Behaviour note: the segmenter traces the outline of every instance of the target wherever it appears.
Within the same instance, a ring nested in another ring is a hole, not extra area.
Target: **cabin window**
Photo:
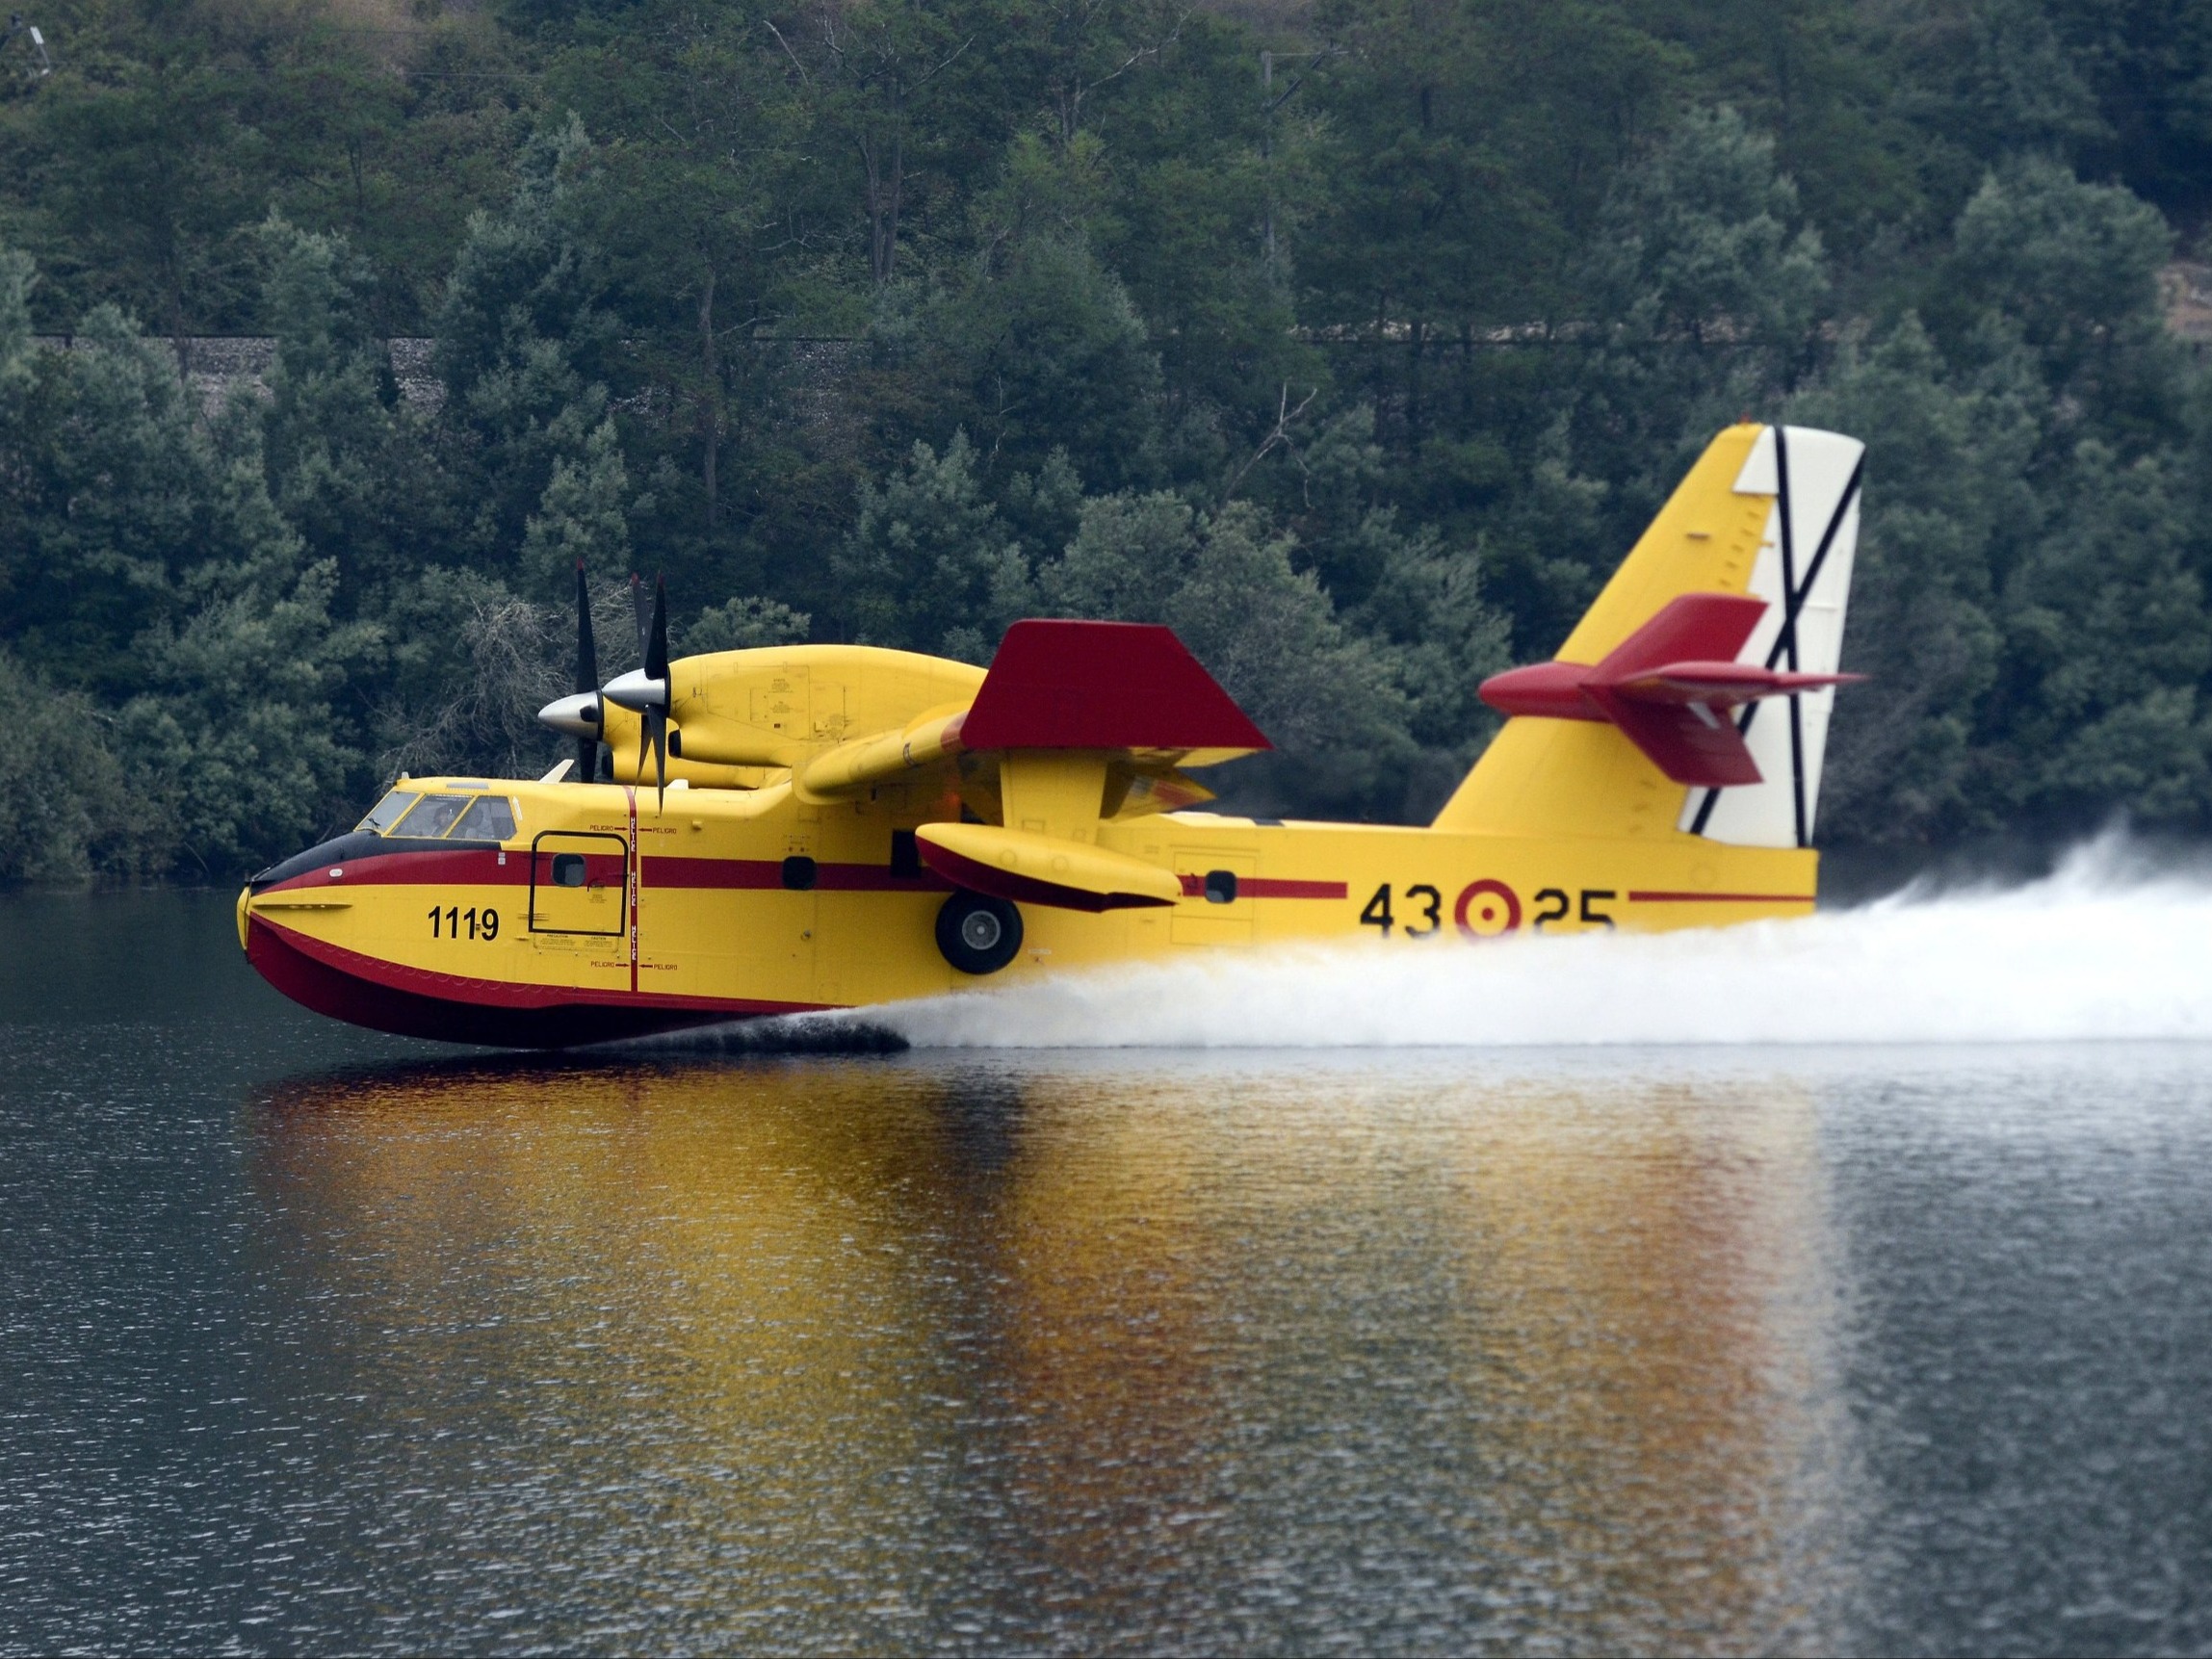
[[[506,841],[515,835],[515,817],[508,797],[488,795],[471,802],[451,832],[452,839]]]
[[[1237,876],[1234,870],[1216,869],[1207,872],[1204,882],[1204,891],[1207,901],[1215,904],[1235,903],[1237,895]]]
[[[385,833],[402,815],[420,798],[416,791],[394,789],[386,794],[356,826],[357,830],[380,835]]]
[[[455,795],[427,795],[402,821],[404,835],[411,838],[434,838],[444,836],[470,802],[470,797]]]
[[[586,882],[587,868],[585,856],[577,853],[555,853],[552,858],[552,883],[559,888],[583,888]]]

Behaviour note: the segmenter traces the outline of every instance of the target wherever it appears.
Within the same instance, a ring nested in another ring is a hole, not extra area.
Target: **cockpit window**
[[[356,828],[377,834],[427,839],[451,836],[455,839],[504,841],[515,835],[515,817],[510,798],[500,795],[422,794],[419,791],[394,790],[385,795]],[[457,786],[481,789],[481,785]]]
[[[402,821],[401,833],[409,838],[433,838],[443,836],[471,801],[469,797],[455,795],[428,795]]]
[[[419,797],[418,792],[395,789],[387,793],[356,826],[356,830],[379,834],[387,832],[393,824]]]
[[[505,841],[515,834],[515,820],[509,800],[503,796],[487,795],[472,801],[452,831],[452,839],[490,840]]]

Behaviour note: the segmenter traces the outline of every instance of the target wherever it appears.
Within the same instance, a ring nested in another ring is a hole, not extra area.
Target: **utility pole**
[[[1278,265],[1277,228],[1274,198],[1273,132],[1277,111],[1297,92],[1314,66],[1340,54],[1338,47],[1326,47],[1316,52],[1290,55],[1292,62],[1306,63],[1306,72],[1289,75],[1283,92],[1274,92],[1276,55],[1271,49],[1260,53],[1262,126],[1260,142],[1264,185],[1263,217],[1263,253],[1265,268],[1270,277],[1276,276]]]
[[[1273,210],[1272,137],[1275,104],[1272,98],[1273,56],[1272,50],[1262,50],[1261,57],[1263,113],[1262,150],[1264,186],[1263,257],[1265,270],[1271,278],[1275,273],[1277,258],[1275,216]]]
[[[38,61],[30,78],[40,79],[50,74],[53,67],[41,31],[35,25],[27,24],[20,13],[11,13],[8,29],[0,37],[0,45],[4,45],[20,34],[27,35],[29,45]]]

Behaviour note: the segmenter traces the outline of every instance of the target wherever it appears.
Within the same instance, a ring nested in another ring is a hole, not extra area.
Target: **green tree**
[[[812,619],[778,602],[752,596],[742,596],[704,609],[676,635],[680,655],[696,655],[804,642]]]
[[[983,445],[986,469],[1037,473],[1058,451],[1093,487],[1108,489],[1156,480],[1161,469],[1159,417],[1160,370],[1144,324],[1118,279],[1081,241],[1038,230],[1006,248],[988,271],[946,294],[926,314],[938,361],[953,378],[948,411]]]
[[[2179,415],[2177,363],[2158,307],[2157,272],[2172,251],[2173,236],[2158,212],[2121,188],[2083,183],[2058,164],[2031,157],[1988,179],[1960,215],[1945,270],[1945,301],[1937,314],[1955,355],[1983,354],[2016,332],[2035,352],[2052,393],[2092,410],[2097,423],[2112,425],[2131,452],[2174,432]]]
[[[1820,811],[1823,835],[1864,842],[1917,842],[1990,826],[1992,820],[1975,786],[1973,742],[1984,700],[1995,682],[2002,635],[1995,616],[1996,572],[2040,520],[2041,507],[2026,477],[2040,437],[2033,403],[2016,375],[1953,376],[1916,318],[1910,315],[1871,348],[1848,348],[1824,382],[1792,402],[1792,420],[1865,436],[1868,485],[1854,575],[1843,666],[1872,677],[1837,701],[1825,766]]]
[[[580,458],[557,457],[538,510],[527,522],[520,564],[522,582],[531,592],[546,597],[564,591],[573,570],[581,564],[590,576],[603,580],[622,574],[630,567],[631,544],[626,507],[632,497],[613,422],[608,418],[590,432]]]
[[[956,432],[942,455],[918,441],[903,464],[879,485],[863,483],[857,523],[833,558],[846,627],[854,640],[935,652],[968,661],[986,661],[1006,625],[1030,609],[1032,586],[1023,549],[1006,535],[976,477],[975,453],[965,434]]]
[[[459,527],[468,557],[490,570],[507,566],[524,543],[529,516],[542,509],[557,463],[584,464],[591,436],[608,418],[611,401],[605,377],[616,338],[615,324],[600,303],[605,280],[598,253],[575,231],[570,209],[575,181],[592,163],[592,145],[574,115],[532,138],[522,153],[518,190],[502,214],[473,216],[437,320],[437,365],[445,387],[443,438],[460,494],[475,509]]]
[[[276,342],[264,422],[264,454],[270,488],[283,518],[303,539],[312,557],[335,560],[341,579],[339,604],[348,610],[359,608],[367,591],[405,575],[429,544],[449,531],[449,495],[419,418],[401,403],[383,343],[373,335],[369,303],[373,275],[343,236],[306,231],[273,214],[261,228],[267,267],[261,312]]]
[[[1050,608],[1063,614],[1168,623],[1283,752],[1261,763],[1240,763],[1235,777],[1240,799],[1268,803],[1288,798],[1373,811],[1380,796],[1392,811],[1413,745],[1405,728],[1409,703],[1394,680],[1392,661],[1366,641],[1348,635],[1314,574],[1294,568],[1295,539],[1271,527],[1262,507],[1235,502],[1213,514],[1199,514],[1171,493],[1105,496],[1086,503],[1077,536],[1062,556],[1040,569],[1038,585]]]
[[[1726,109],[1690,113],[1652,152],[1621,173],[1600,218],[1586,274],[1603,343],[1589,363],[1573,428],[1577,468],[1616,481],[1609,562],[1626,548],[1714,429],[1744,409],[1771,403],[1808,365],[1829,282],[1818,233],[1801,221],[1794,186],[1776,170],[1774,143],[1753,132],[1735,112]]]
[[[2202,584],[2184,557],[2184,526],[2163,460],[2147,456],[2128,464],[2094,439],[2077,449],[2047,530],[2010,574],[2001,596],[2005,647],[1991,722],[2003,736],[1980,756],[1992,805],[2084,828],[2121,809],[2144,822],[2200,827],[2212,803],[2211,725],[2200,717],[2198,691],[2212,661],[2212,619],[2205,614]]]
[[[251,91],[247,72],[210,33],[170,20],[129,34],[122,50],[91,48],[88,61],[58,75],[19,127],[18,156],[34,169],[40,187],[29,219],[33,246],[54,266],[68,298],[81,306],[110,300],[152,316],[170,336],[240,319],[250,301],[249,263],[232,238],[255,214],[254,187],[264,175],[266,140],[243,116]]]
[[[969,96],[993,49],[983,35],[1012,20],[988,4],[922,5],[915,0],[864,0],[846,6],[820,0],[764,23],[798,73],[822,137],[851,168],[839,170],[858,198],[868,276],[878,289],[894,281],[917,205],[925,206],[960,169],[960,152],[972,146],[976,123],[997,114],[976,109]]]
[[[614,306],[621,311],[643,375],[669,394],[691,436],[705,531],[717,530],[722,509],[721,455],[733,438],[732,420],[755,403],[742,380],[753,364],[748,354],[729,352],[729,336],[743,340],[775,313],[784,272],[768,250],[792,236],[787,211],[795,205],[786,175],[795,168],[800,117],[780,64],[764,56],[770,39],[747,9],[706,9],[678,0],[629,12],[617,36],[578,45],[560,58],[550,80],[558,93],[586,114],[600,141],[598,157],[575,206],[605,260]]]
[[[11,655],[0,649],[0,691],[12,714],[0,732],[0,882],[78,883],[100,871],[133,875],[167,866],[166,825],[133,795],[124,772],[112,748],[113,717],[84,693],[56,687],[29,674]],[[65,787],[57,776],[57,757],[67,757]]]
[[[377,646],[375,629],[333,623],[334,562],[313,560],[278,511],[265,483],[259,410],[244,398],[209,420],[178,372],[174,356],[110,306],[88,317],[79,350],[34,363],[23,416],[5,432],[21,538],[6,551],[6,577],[21,602],[13,632],[17,662],[63,692],[87,692],[116,718],[87,728],[128,774],[135,821],[127,832],[83,832],[84,855],[116,868],[186,860],[189,868],[225,875],[296,843],[329,822],[357,783],[358,753],[334,699]],[[9,260],[16,304],[19,318],[22,262]],[[24,384],[20,352],[0,383]],[[96,754],[86,764],[96,784],[105,764]],[[0,339],[21,331],[0,315]]]

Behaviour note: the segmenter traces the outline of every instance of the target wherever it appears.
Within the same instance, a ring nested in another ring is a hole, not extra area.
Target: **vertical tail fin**
[[[1532,836],[1661,836],[1679,832],[1734,844],[1787,847],[1810,844],[1834,685],[1812,683],[1837,671],[1857,533],[1863,446],[1852,438],[1808,428],[1744,425],[1725,430],[1709,445],[1558,653],[1555,663],[1502,678],[1529,685],[1517,711],[1435,821],[1442,830]],[[1679,665],[1704,670],[1714,696],[1680,690],[1702,720],[1731,719],[1754,766],[1727,783],[1688,787],[1634,740],[1602,687],[1585,697],[1574,669],[1620,661],[1617,652],[1678,601],[1692,595],[1746,595],[1762,606],[1730,660],[1773,701],[1731,707],[1710,662]]]

